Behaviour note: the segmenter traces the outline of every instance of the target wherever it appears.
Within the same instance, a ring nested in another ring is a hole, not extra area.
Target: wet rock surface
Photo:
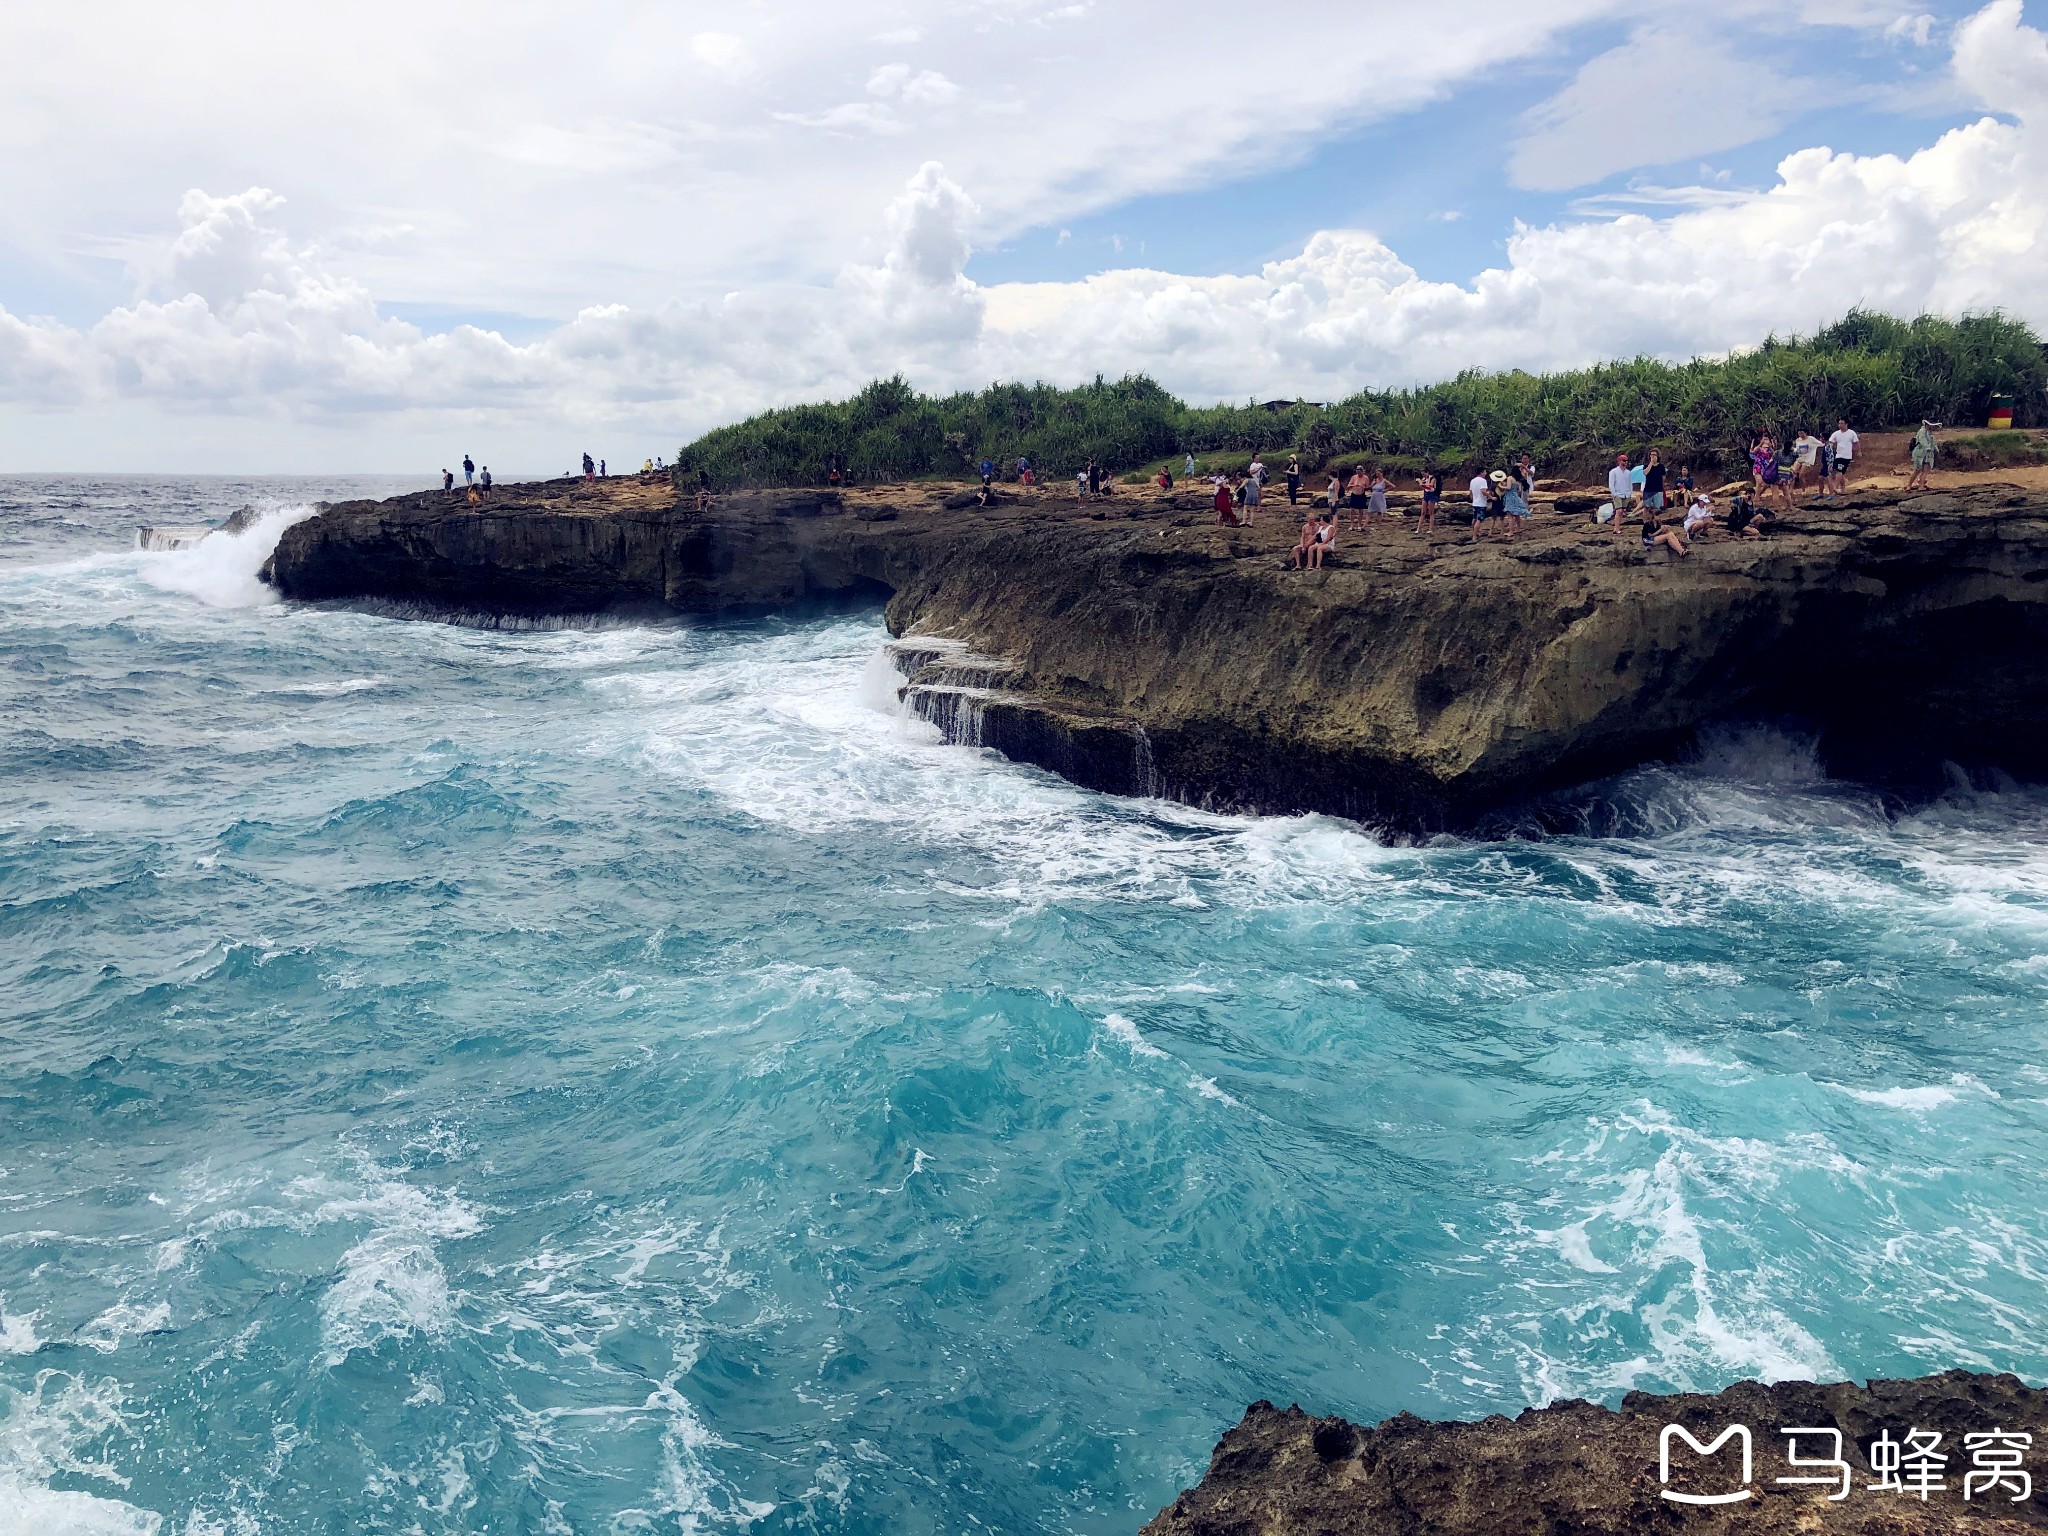
[[[1002,681],[949,704],[948,732],[1111,792],[1160,794],[1221,809],[1335,812],[1403,832],[1511,826],[1542,793],[1679,749],[1703,723],[1747,715],[1791,716],[1819,730],[1830,766],[1865,777],[1933,773],[1944,758],[2039,777],[2048,767],[2048,495],[1995,485],[1905,499],[1878,492],[1801,508],[1763,540],[1707,539],[1689,559],[1643,552],[1636,537],[1545,507],[1517,541],[1475,540],[1460,526],[1421,536],[1401,521],[1343,535],[1333,569],[1289,570],[1297,522],[1278,504],[1256,528],[1217,528],[1205,494],[1124,492],[1086,505],[1050,491],[964,507],[948,485],[739,494],[700,508],[662,483],[508,486],[480,508],[434,494],[332,507],[287,531],[265,573],[289,598],[369,600],[439,616],[714,614],[852,601],[882,602],[893,634],[950,639],[1005,664]]]
[[[1743,1383],[1715,1395],[1629,1393],[1618,1411],[1578,1401],[1468,1423],[1430,1422],[1404,1414],[1367,1428],[1261,1402],[1221,1438],[1204,1478],[1144,1526],[1144,1536],[1587,1536],[1650,1532],[1851,1533],[2036,1532],[2048,1526],[2048,1496],[2038,1484],[2048,1469],[2048,1395],[2014,1378],[1955,1372],[1914,1380],[1828,1385]],[[1705,1456],[1673,1436],[1665,1480],[1659,1443],[1672,1423],[1707,1447],[1738,1423],[1748,1429],[1753,1459],[1745,1481],[1738,1438]],[[1899,1448],[1902,1462],[1890,1488],[1870,1457],[1881,1436]],[[1719,1504],[1674,1502],[1666,1492],[1701,1498],[1746,1496]]]

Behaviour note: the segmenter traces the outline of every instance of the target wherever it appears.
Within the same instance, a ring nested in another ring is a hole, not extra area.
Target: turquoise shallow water
[[[1096,796],[1000,760],[930,742],[877,704],[878,615],[711,626],[492,632],[269,604],[251,576],[277,526],[181,555],[123,551],[132,523],[334,493],[345,485],[0,480],[0,1530],[30,1532],[1130,1531],[1203,1468],[1214,1436],[1259,1396],[1354,1416],[1476,1414],[1569,1395],[1975,1365],[2047,1378],[2048,795],[1976,784],[1910,810],[1819,776],[1798,739],[1759,728],[1584,793],[1590,837],[1390,849],[1337,820],[1234,818]]]

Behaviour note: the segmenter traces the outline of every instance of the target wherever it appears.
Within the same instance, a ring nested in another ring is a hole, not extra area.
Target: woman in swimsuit
[[[1419,478],[1418,483],[1421,493],[1421,511],[1415,531],[1419,533],[1434,529],[1440,493],[1440,485],[1437,475],[1425,470]]]
[[[1319,527],[1309,554],[1311,568],[1321,569],[1326,555],[1336,547],[1337,535],[1337,525],[1334,513],[1324,513],[1319,516]]]
[[[1312,511],[1303,524],[1297,545],[1293,552],[1292,559],[1293,568],[1306,569],[1310,565],[1311,552],[1315,547],[1318,529],[1317,517]]]

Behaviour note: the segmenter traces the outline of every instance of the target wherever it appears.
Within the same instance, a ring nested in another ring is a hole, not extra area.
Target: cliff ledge
[[[1404,1414],[1369,1428],[1258,1402],[1218,1443],[1206,1476],[1144,1527],[1142,1536],[1635,1536],[1644,1532],[1810,1533],[1815,1536],[1925,1536],[1946,1532],[2037,1533],[2048,1524],[2048,1397],[2011,1377],[1953,1371],[1928,1378],[1867,1384],[1743,1383],[1715,1395],[1629,1393],[1618,1412],[1577,1400],[1470,1423],[1429,1422]],[[1673,1436],[1667,1482],[1660,1476],[1660,1439],[1674,1423],[1705,1447],[1738,1423],[1749,1431],[1754,1460],[1744,1481],[1738,1440],[1705,1457]],[[1899,1448],[1903,1462],[1892,1489],[1871,1465],[1870,1447],[1883,1436]],[[1684,1504],[1664,1496],[1723,1497],[1745,1490],[1747,1496],[1725,1504]],[[1999,1456],[2026,1476],[1989,1480]],[[1988,1431],[2031,1439],[1971,1442]],[[1940,1440],[1907,1442],[1914,1430]],[[1836,1468],[1810,1465],[1839,1456]]]
[[[1399,522],[1343,538],[1336,567],[1315,573],[1286,568],[1296,525],[1278,505],[1253,529],[1216,528],[1204,497],[1129,491],[1085,506],[1050,490],[977,508],[954,487],[737,494],[702,512],[661,484],[507,486],[483,509],[431,494],[333,507],[287,531],[264,573],[288,598],[371,600],[440,615],[711,614],[841,600],[885,603],[911,705],[950,733],[1110,792],[1159,794],[1223,809],[1333,812],[1402,831],[1481,826],[1500,808],[1674,750],[1704,723],[1744,715],[1796,716],[1818,730],[1831,768],[1866,777],[1928,772],[1944,758],[2048,776],[2048,493],[1992,485],[1914,497],[1872,491],[1800,510],[1761,541],[1706,540],[1685,560],[1547,508],[1516,542],[1478,541],[1455,525],[1421,537]]]

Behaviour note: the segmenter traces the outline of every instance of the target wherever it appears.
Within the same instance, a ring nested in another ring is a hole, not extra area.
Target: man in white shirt
[[[1837,430],[1827,439],[1827,448],[1831,460],[1830,473],[1824,481],[1827,499],[1831,499],[1837,492],[1846,493],[1846,479],[1859,441],[1858,434],[1851,429],[1846,418],[1839,418]]]
[[[1615,510],[1614,519],[1617,525],[1626,520],[1633,506],[1635,490],[1635,482],[1628,464],[1627,453],[1619,453],[1608,475],[1608,486]]]
[[[1490,481],[1485,471],[1481,470],[1469,481],[1469,487],[1472,509],[1473,534],[1475,538],[1482,537],[1490,506]]]

